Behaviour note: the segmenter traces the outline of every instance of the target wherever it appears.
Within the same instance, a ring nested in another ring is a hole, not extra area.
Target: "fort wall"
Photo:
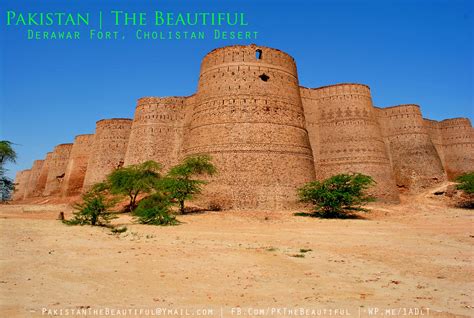
[[[15,186],[14,192],[12,196],[12,200],[16,201],[21,200],[23,199],[25,195],[25,191],[27,187],[30,175],[31,170],[27,168],[27,170],[18,171],[16,175],[15,180],[14,182]]]
[[[37,183],[34,190],[34,196],[42,196],[43,192],[45,188],[48,176],[49,171],[49,167],[53,153],[54,152],[48,152],[45,157],[38,179]]]
[[[389,151],[392,168],[395,178],[398,187],[415,191],[429,187],[446,179],[446,175],[440,158],[427,129],[418,105],[410,104],[390,107],[382,109],[378,117],[383,136],[388,147]]]
[[[183,135],[185,101],[186,97],[166,97],[162,98],[154,97],[145,97],[138,100],[131,129],[129,141],[125,157],[125,166],[142,163],[148,160],[153,160],[162,164],[165,170],[178,163],[178,159],[180,155]]]
[[[441,121],[439,124],[444,146],[444,152],[445,168],[449,179],[452,180],[464,173],[469,172],[474,170],[474,130],[469,119],[465,118],[455,118]]]
[[[437,121],[424,118],[423,121],[424,126],[435,148],[442,163],[444,171],[446,172],[445,160],[444,155],[444,147],[443,138],[441,132],[440,122]]]
[[[372,194],[385,201],[398,201],[399,197],[391,167],[389,158],[377,118],[377,111],[373,106],[369,87],[365,85],[344,83],[304,91],[304,102],[307,127],[313,144],[318,149],[313,151],[317,179],[324,179],[336,174],[354,172],[362,173],[372,176],[377,183],[373,189]]]
[[[103,181],[108,174],[114,170],[123,166],[132,124],[132,119],[115,118],[113,119],[104,119],[97,122],[96,125],[95,135],[92,146],[92,151],[88,161],[88,166],[84,180],[83,191],[88,189],[95,183]]]
[[[57,145],[54,149],[48,167],[48,173],[45,188],[43,192],[43,196],[55,196],[60,195],[61,189],[61,185],[64,179],[65,174],[70,154],[73,144],[71,143]]]
[[[40,195],[35,190],[37,186],[39,177],[44,163],[44,160],[35,160],[30,171],[24,194],[24,198],[29,198],[34,197]]]
[[[226,47],[212,51],[202,61],[198,89],[184,142],[184,155],[210,154],[219,172],[206,187],[207,197],[221,202],[224,206],[240,209],[279,209],[294,206],[296,199],[295,189],[314,178],[314,170],[313,159],[305,124],[295,63],[292,57],[278,50],[253,45]]]
[[[367,85],[346,83],[314,88],[300,87],[296,65],[291,56],[279,50],[254,45],[244,46],[237,45],[215,49],[202,59],[197,92],[189,97],[144,97],[137,100],[134,119],[106,119],[97,121],[95,135],[81,135],[76,137],[74,144],[47,154],[44,161],[35,162],[31,171],[17,174],[19,187],[13,198],[46,195],[72,196],[90,188],[93,184],[104,180],[107,174],[120,167],[152,160],[162,163],[165,171],[188,155],[210,154],[219,173],[212,177],[198,203],[205,206],[215,202],[224,208],[245,209],[283,209],[297,207],[296,189],[309,181],[328,178],[334,174],[356,172],[371,175],[377,183],[370,193],[382,200],[395,202],[399,201],[399,188],[414,191],[428,187],[447,178],[451,179],[474,168],[474,132],[469,120],[465,118],[448,119],[440,122],[422,118],[419,106],[411,104],[384,108],[373,107],[370,89]]]
[[[71,150],[68,162],[66,167],[65,174],[61,187],[61,196],[72,196],[79,195],[82,191],[85,176],[87,169],[88,162],[91,152],[94,138],[94,134],[85,134],[76,136]]]

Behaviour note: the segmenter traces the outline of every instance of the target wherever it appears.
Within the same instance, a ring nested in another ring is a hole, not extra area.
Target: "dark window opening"
[[[258,60],[262,59],[262,50],[258,49],[256,51],[256,59]]]
[[[270,77],[268,76],[264,73],[259,76],[259,77],[262,81],[266,82],[268,81]]]

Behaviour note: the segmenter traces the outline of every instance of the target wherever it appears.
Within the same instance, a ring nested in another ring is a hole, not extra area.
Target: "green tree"
[[[211,176],[216,173],[216,169],[211,161],[211,157],[207,155],[199,155],[195,156],[191,156],[184,159],[182,163],[172,167],[165,178],[163,179],[161,184],[163,188],[170,196],[170,198],[176,200],[179,204],[179,209],[180,213],[184,213],[185,207],[185,201],[193,198],[197,194],[201,193],[203,185],[207,184],[207,182],[203,180],[195,179],[193,177],[206,175]]]
[[[110,197],[107,192],[107,185],[104,183],[95,184],[92,189],[82,195],[82,202],[75,204],[74,208],[76,212],[71,220],[64,220],[63,222],[69,225],[81,225],[104,226],[108,224],[115,216],[110,209],[117,203],[116,199]]]
[[[137,208],[133,212],[134,216],[138,219],[138,222],[143,224],[162,225],[175,225],[180,223],[176,218],[171,212],[171,208],[172,204],[169,197],[161,193],[156,193],[150,195],[143,199],[139,202]]]
[[[9,199],[11,195],[11,193],[14,189],[14,182],[9,178],[5,174],[7,170],[4,165],[9,162],[14,163],[16,162],[17,155],[15,150],[13,148],[13,143],[5,140],[1,140],[0,143],[0,197],[1,201],[5,201]]]
[[[159,163],[152,161],[146,161],[146,162],[117,169],[107,176],[107,183],[111,194],[116,195],[126,195],[130,199],[128,207],[129,211],[133,211],[136,207],[136,201],[139,194],[152,192],[160,178],[161,165]]]
[[[9,141],[3,140],[1,141],[0,142],[0,165],[3,169],[4,164],[8,162],[16,163],[17,155],[13,147],[13,143]]]
[[[365,190],[374,185],[375,181],[369,176],[358,173],[354,174],[339,174],[322,181],[314,181],[306,184],[297,191],[302,202],[311,203],[314,207],[314,215],[329,218],[343,217],[353,211],[367,211],[361,207],[364,204],[375,200],[374,198],[365,194]]]
[[[459,183],[456,187],[457,189],[462,190],[467,194],[474,194],[474,172],[469,172],[457,177],[456,180]]]

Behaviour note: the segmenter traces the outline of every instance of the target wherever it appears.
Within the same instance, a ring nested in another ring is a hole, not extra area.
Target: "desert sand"
[[[126,233],[114,234],[107,228],[84,226],[66,226],[56,219],[60,210],[70,217],[73,208],[65,204],[13,204],[0,206],[1,234],[1,286],[0,317],[35,317],[59,315],[90,317],[93,310],[120,311],[134,317],[151,315],[147,310],[155,310],[163,316],[181,317],[189,315],[219,317],[293,317],[295,313],[284,311],[302,308],[318,317],[337,316],[361,317],[378,316],[413,316],[464,317],[474,316],[473,305],[473,215],[471,211],[449,207],[443,196],[434,196],[433,190],[419,195],[403,195],[401,205],[370,204],[371,213],[364,214],[364,219],[331,220],[294,216],[294,211],[241,212],[237,211],[209,212],[179,216],[183,223],[178,226],[162,227],[134,224],[128,215],[121,216],[112,223],[127,225]]]

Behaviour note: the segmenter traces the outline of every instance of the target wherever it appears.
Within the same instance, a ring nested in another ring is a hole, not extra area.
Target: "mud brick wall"
[[[52,154],[51,159],[49,162],[48,173],[45,188],[43,192],[43,196],[56,196],[60,195],[61,190],[61,186],[63,182],[69,158],[72,149],[73,143],[68,143],[66,144],[61,144],[55,147]]]
[[[41,171],[44,164],[44,160],[35,160],[33,163],[28,179],[24,194],[24,198],[28,198],[35,197],[41,195],[36,190]]]
[[[88,162],[92,149],[94,138],[94,134],[86,134],[82,135],[79,135],[75,137],[66,168],[65,175],[61,187],[61,196],[72,196],[79,195],[82,191],[85,176],[87,169]]]
[[[68,155],[49,152],[43,163],[35,162],[31,171],[17,176],[19,187],[14,198],[44,195],[57,195],[59,185],[62,196],[76,195],[104,179],[113,169],[152,160],[162,163],[165,171],[188,155],[207,154],[211,155],[219,173],[211,179],[197,202],[205,206],[215,202],[224,208],[245,209],[283,209],[297,207],[296,189],[308,181],[326,178],[339,173],[359,172],[372,176],[378,184],[370,191],[378,198],[390,202],[398,202],[400,190],[417,191],[472,170],[474,166],[474,131],[468,118],[459,118],[436,121],[423,118],[419,106],[411,104],[382,108],[373,106],[370,88],[365,84],[345,83],[313,88],[300,87],[295,60],[289,55],[276,49],[254,45],[243,46],[238,45],[214,49],[202,59],[197,92],[188,97],[145,97],[138,99],[133,119],[107,119],[97,121],[95,135],[77,135]]]
[[[384,108],[380,114],[379,120],[384,138],[389,150],[392,168],[395,178],[398,187],[416,191],[446,180],[446,175],[439,155],[436,149],[424,122],[419,105],[409,104]]]
[[[108,174],[119,167],[123,167],[132,124],[132,120],[130,119],[119,118],[99,120],[96,124],[95,136],[92,147],[92,152],[89,158],[87,171],[84,180],[84,187],[83,191],[88,189],[97,182],[103,181]]]
[[[386,147],[382,135],[377,118],[377,112],[373,106],[369,86],[358,84],[338,84],[305,91],[304,95],[307,127],[312,138],[316,173],[318,179],[324,179],[339,173],[359,172],[372,176],[377,183],[371,192],[379,198],[388,201],[399,201],[399,196]]]
[[[28,170],[24,170],[18,171],[15,177],[15,182],[14,180],[15,187],[14,192],[12,196],[12,200],[16,201],[21,200],[23,199],[25,195],[25,191],[28,184],[30,174],[31,170],[27,169]]]
[[[208,198],[218,200],[225,206],[241,209],[279,209],[294,206],[296,199],[296,188],[306,182],[314,179],[314,170],[313,159],[305,124],[295,63],[292,57],[278,50],[254,46],[234,46],[214,50],[202,60],[198,90],[187,128],[184,144],[184,155],[211,154],[219,172],[206,188]]]
[[[464,173],[474,171],[474,130],[469,119],[464,118],[445,119],[439,123],[440,131],[442,136],[444,149],[444,157],[446,173],[451,180]]]
[[[154,160],[162,164],[165,170],[178,163],[183,137],[184,113],[186,97],[167,97],[163,98],[153,97],[145,97],[138,100],[136,108],[125,158],[125,166],[137,164],[150,160]]]

